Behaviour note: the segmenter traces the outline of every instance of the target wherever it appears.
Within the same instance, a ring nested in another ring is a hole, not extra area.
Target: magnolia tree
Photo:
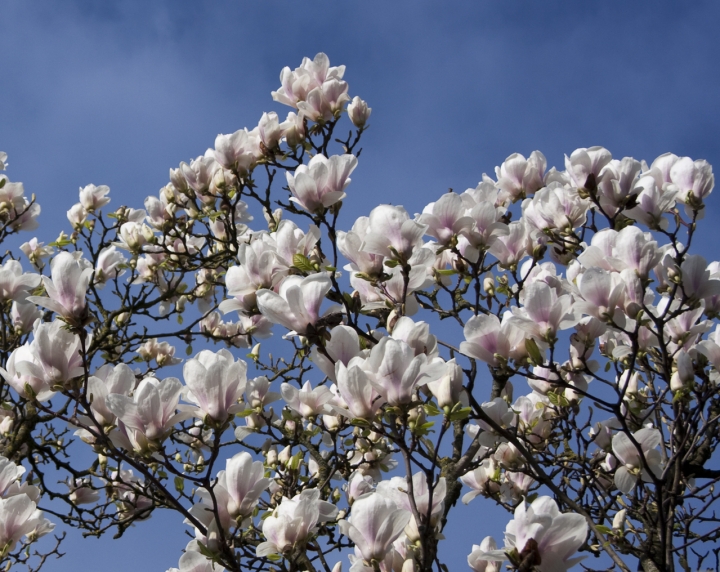
[[[413,217],[402,206],[380,205],[353,221],[340,216],[371,109],[348,91],[343,66],[332,67],[323,53],[285,70],[273,99],[292,108],[284,122],[273,112],[263,114],[257,127],[218,136],[212,149],[170,171],[170,182],[140,208],[110,208],[109,187],[86,185],[68,215],[72,229],[47,246],[35,238],[1,257],[0,555],[3,563],[37,569],[60,550],[59,542],[30,545],[61,521],[94,536],[144,525],[157,509],[175,511],[192,537],[174,572],[262,571],[447,572],[441,540],[456,503],[495,505],[508,512],[508,524],[463,550],[473,571],[560,572],[574,568],[670,572],[719,565],[718,480],[720,333],[720,264],[689,252],[714,181],[709,163],[665,153],[649,164],[628,157],[618,160],[601,147],[574,150],[561,169],[548,168],[542,152],[512,155],[474,188],[442,195]],[[3,174],[0,178],[0,238],[35,229],[40,207]],[[272,355],[256,341],[273,336]]]

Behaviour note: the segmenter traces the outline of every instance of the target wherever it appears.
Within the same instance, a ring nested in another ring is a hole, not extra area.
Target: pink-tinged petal
[[[317,186],[315,181],[312,177],[305,173],[297,173],[295,177],[293,193],[299,203],[310,212],[312,212],[322,205]]]
[[[694,177],[695,173],[695,165],[693,161],[690,157],[682,157],[675,162],[670,169],[670,178],[681,190],[686,192],[693,188]]]
[[[391,242],[388,236],[382,233],[373,233],[365,236],[360,246],[360,250],[364,252],[377,255],[390,257],[391,253],[389,249]]]
[[[543,282],[534,282],[525,290],[525,302],[524,307],[531,319],[539,324],[546,324],[549,320],[552,306],[554,301],[553,293],[548,285]]]
[[[257,302],[260,312],[269,319],[272,323],[280,324],[292,329],[293,327],[288,317],[292,315],[288,302],[280,296],[270,290],[264,289],[257,292]]]
[[[373,389],[367,376],[362,369],[354,365],[347,368],[340,362],[336,362],[336,374],[339,392],[346,403],[352,415],[358,418],[369,418],[374,414],[373,401]]]
[[[288,383],[283,383],[281,386],[281,394],[284,401],[293,409],[297,410],[300,406],[299,394],[299,390]]]
[[[35,511],[36,505],[26,494],[21,494],[5,499],[0,499],[0,542],[12,544],[27,532],[24,526]]]
[[[341,191],[332,191],[324,194],[321,200],[323,206],[327,208],[338,202],[342,200],[346,197],[346,193]]]
[[[111,394],[106,397],[106,403],[109,410],[123,422],[127,427],[141,431],[144,431],[145,427],[144,422],[139,415],[136,405],[131,398],[123,395]]]
[[[67,312],[66,308],[59,302],[48,297],[34,296],[28,296],[26,300],[35,304],[43,307],[61,316],[66,316]]]
[[[163,380],[158,387],[158,391],[162,406],[163,419],[166,419],[173,415],[182,392],[182,385],[177,378],[170,377]]]
[[[356,331],[349,326],[339,325],[331,330],[331,338],[326,347],[327,352],[336,362],[339,361],[347,365],[352,358],[357,356],[360,350],[359,337]]]
[[[302,281],[301,285],[303,297],[308,314],[313,320],[312,324],[319,318],[321,305],[326,295],[332,287],[332,283],[330,277],[324,273],[310,275]]]
[[[309,325],[315,322],[310,312],[309,305],[304,296],[300,284],[293,284],[282,290],[292,313],[292,321],[295,330],[299,333],[304,333]]]
[[[550,570],[561,570],[567,559],[574,554],[587,538],[588,525],[584,517],[578,514],[567,514],[559,514],[553,518],[552,525],[545,534],[539,546],[542,557],[543,568]]]

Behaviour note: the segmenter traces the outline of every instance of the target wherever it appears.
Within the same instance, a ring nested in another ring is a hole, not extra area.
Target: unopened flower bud
[[[500,465],[506,468],[511,468],[515,466],[519,459],[519,452],[515,446],[510,443],[501,443],[498,447],[493,457]]]
[[[210,189],[215,194],[221,194],[226,189],[235,186],[237,182],[235,175],[231,172],[221,168],[214,173]]]
[[[483,281],[483,288],[484,292],[490,296],[494,296],[495,292],[495,281],[493,276],[486,276]]]
[[[386,328],[389,333],[391,333],[400,317],[396,310],[392,310],[388,316],[386,323]]]
[[[336,431],[340,425],[340,421],[339,417],[330,415],[323,415],[322,417],[325,428],[329,431]]]
[[[304,457],[303,453],[300,451],[291,457],[288,464],[288,468],[291,470],[296,471],[299,469],[301,464]]]
[[[614,517],[612,526],[613,530],[623,531],[625,523],[627,510],[623,509],[618,511]]]
[[[140,229],[143,237],[148,243],[155,243],[155,235],[153,231],[148,225],[142,224]]]
[[[424,409],[422,407],[418,407],[411,410],[408,415],[408,427],[413,430],[422,426],[426,421],[426,417]]]
[[[247,427],[251,429],[259,429],[265,426],[265,422],[262,417],[254,413],[249,415],[245,418]]]
[[[88,215],[86,209],[80,203],[76,203],[71,209],[67,211],[67,217],[72,226],[74,230],[78,230],[82,229]]]
[[[639,373],[637,372],[630,374],[629,370],[625,370],[621,375],[618,380],[619,389],[627,395],[633,395],[637,393],[638,387]]]
[[[500,397],[504,399],[506,402],[511,403],[513,402],[513,397],[514,387],[511,381],[507,381],[501,392]]]
[[[263,210],[263,213],[269,229],[272,232],[276,231],[279,224],[283,217],[283,213],[281,209],[275,209],[271,215],[267,211]]]
[[[347,108],[348,115],[351,121],[356,127],[360,128],[364,127],[371,114],[372,109],[368,107],[366,102],[362,100],[359,96],[355,96]]]
[[[671,378],[670,386],[673,391],[677,391],[683,388],[694,381],[694,374],[693,361],[689,354],[684,350],[680,350],[675,357],[675,370]]]
[[[282,466],[286,466],[289,462],[292,456],[291,448],[287,445],[278,455],[278,461]]]

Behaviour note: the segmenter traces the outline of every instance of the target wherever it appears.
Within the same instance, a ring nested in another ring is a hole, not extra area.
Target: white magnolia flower
[[[116,416],[108,407],[106,401],[110,394],[129,396],[135,386],[136,378],[129,366],[121,363],[114,367],[108,364],[102,367],[92,376],[88,378],[88,396],[95,419],[102,425],[109,426],[115,422]]]
[[[492,457],[483,460],[479,466],[473,470],[461,476],[460,480],[472,490],[464,495],[461,500],[465,504],[469,504],[469,502],[479,495],[497,492],[499,488],[499,484],[495,482],[499,476],[500,472],[498,464]]]
[[[216,137],[214,151],[214,158],[220,166],[230,170],[236,170],[241,173],[247,173],[253,168],[258,159],[262,157],[263,153],[260,147],[260,139],[258,130],[249,131],[246,129],[241,129],[231,134],[220,134]]]
[[[424,353],[416,356],[413,349],[405,342],[386,337],[373,347],[367,362],[367,370],[369,381],[378,393],[391,405],[400,405],[410,403],[417,387],[438,379],[445,373],[446,363],[440,358],[428,359]]]
[[[288,383],[281,384],[281,393],[284,400],[290,408],[301,416],[305,418],[315,417],[322,414],[331,413],[328,404],[333,398],[333,395],[327,387],[323,386],[319,386],[313,389],[309,381],[307,381],[300,390]]]
[[[111,434],[122,447],[142,452],[147,452],[160,444],[165,438],[175,424],[191,416],[193,412],[185,410],[177,412],[182,386],[177,378],[167,378],[162,381],[147,376],[136,388],[132,398],[121,394],[109,394],[106,399],[107,408],[120,419],[122,432],[118,431]]]
[[[325,296],[332,287],[330,277],[324,273],[318,273],[303,278],[299,276],[290,276],[284,280],[280,286],[279,293],[264,289],[257,292],[257,302],[260,312],[268,318],[271,322],[282,325],[298,334],[304,334],[321,319],[320,308]]]
[[[26,334],[30,332],[34,329],[35,322],[42,317],[42,311],[36,306],[29,302],[23,302],[13,301],[11,308],[11,315],[12,323],[16,331],[22,334]]]
[[[513,201],[523,198],[534,193],[544,186],[543,178],[547,167],[546,157],[539,151],[533,151],[526,160],[523,155],[516,153],[509,156],[500,167],[496,167],[495,171],[497,180],[497,186],[502,190],[503,194]]]
[[[54,530],[54,524],[44,518],[43,513],[36,509],[36,503],[32,501],[28,495],[21,494],[4,499],[0,499],[0,546],[5,547],[8,552],[12,550],[17,542],[24,536],[38,538]]]
[[[333,156],[327,159],[322,153],[313,157],[307,165],[301,165],[292,173],[287,171],[286,175],[288,186],[293,196],[290,200],[311,213],[320,211],[344,199],[346,195],[344,191],[351,181],[349,176],[357,165],[357,158],[353,155]]]
[[[311,351],[311,358],[314,364],[333,382],[337,381],[335,372],[338,362],[347,365],[353,357],[361,356],[359,337],[355,329],[344,325],[338,325],[330,331],[330,339],[325,344],[325,353],[329,356],[330,360],[314,346]]]
[[[267,540],[257,546],[256,552],[259,557],[271,554],[285,554],[306,540],[318,523],[330,521],[336,518],[338,510],[333,504],[320,499],[320,491],[316,489],[308,489],[290,499],[285,497],[269,517],[265,518],[262,525],[262,531]]]
[[[429,513],[430,519],[429,526],[436,527],[443,513],[446,493],[446,479],[442,477],[433,485],[432,496],[426,475],[421,471],[412,476],[413,496],[418,513],[423,521]],[[394,477],[390,480],[380,482],[377,487],[377,493],[387,497],[394,501],[400,509],[412,514],[412,506],[407,478],[401,477]],[[412,515],[405,529],[405,533],[410,541],[414,542],[420,539],[419,526]]]
[[[464,326],[464,334],[466,341],[460,343],[460,351],[466,355],[479,359],[493,366],[497,366],[504,361],[512,357],[519,357],[514,350],[518,345],[524,344],[526,333],[510,320],[501,321],[493,314],[480,314],[470,318]]]
[[[422,238],[428,226],[412,219],[402,206],[380,205],[372,210],[370,214],[367,232],[362,243],[361,250],[386,257],[404,260],[409,260],[414,250],[422,246]]]
[[[355,96],[347,108],[348,115],[353,124],[357,127],[360,128],[364,127],[372,112],[372,108],[368,107],[367,103],[358,96]]]
[[[411,518],[411,513],[405,510],[399,510],[397,505],[393,500],[377,493],[371,493],[356,499],[352,506],[352,511],[349,519],[339,521],[340,531],[346,536],[352,540],[366,562],[381,561],[391,548],[392,544],[402,533]]]
[[[359,359],[351,360],[347,368],[342,362],[338,361],[335,366],[335,375],[339,394],[347,406],[347,410],[339,411],[351,418],[372,419],[384,401],[371,383],[366,372],[362,368]]]
[[[166,571],[168,572],[225,572],[224,568],[214,563],[199,552],[192,550],[187,550],[182,556],[179,561],[179,568],[171,568]]]
[[[352,263],[346,266],[345,270],[359,272],[369,276],[376,276],[383,272],[383,255],[367,252],[362,248],[364,240],[369,231],[369,225],[370,219],[367,217],[359,217],[355,222],[351,230],[347,232],[337,231],[337,244],[340,251]]]
[[[280,73],[281,86],[278,90],[271,93],[274,100],[296,108],[309,120],[321,122],[328,121],[338,116],[344,104],[351,98],[347,95],[348,84],[342,80],[346,66],[330,67],[328,56],[320,52],[314,59],[304,58],[300,67],[293,70],[286,66]]]
[[[116,246],[112,246],[105,248],[99,253],[95,270],[93,281],[98,288],[102,288],[106,282],[120,276],[125,273],[125,269],[120,267],[126,264],[127,260],[125,256],[118,250]]]
[[[86,306],[86,293],[93,270],[91,264],[82,257],[80,252],[73,254],[66,252],[60,252],[51,262],[51,273],[52,279],[43,276],[44,285],[49,297],[43,297],[29,296],[28,300],[51,310],[71,323],[82,322]]]
[[[653,476],[660,477],[662,460],[660,451],[656,449],[662,443],[662,434],[655,428],[643,428],[632,434],[634,439],[640,447],[634,444],[625,432],[617,432],[612,439],[612,449],[615,457],[620,465],[615,472],[614,481],[619,490],[626,494],[632,491],[639,476],[644,482],[652,482]],[[641,461],[644,456],[647,467]]]
[[[251,515],[261,496],[271,483],[271,479],[264,477],[264,467],[262,461],[254,461],[249,453],[241,452],[226,461],[226,469],[218,472],[217,480],[212,489],[212,494],[203,487],[196,492],[202,503],[194,505],[189,512],[209,528],[215,519],[213,507],[217,506],[220,523],[224,530],[230,530]]]
[[[470,216],[465,216],[466,209],[461,196],[455,193],[451,192],[445,194],[437,201],[429,204],[417,218],[417,222],[427,225],[426,234],[436,238],[440,244],[445,245],[449,244],[452,238],[457,236],[464,232],[469,232],[474,222]]]
[[[29,348],[31,355],[24,354],[25,360],[15,359],[15,369],[23,375],[42,380],[46,384],[52,387],[66,383],[84,373],[83,360],[80,352],[81,346],[79,337],[66,329],[65,324],[58,319],[50,323],[43,323],[37,322],[34,332],[34,339]]]
[[[187,360],[183,368],[183,374],[187,388],[185,398],[198,406],[202,414],[218,422],[225,422],[229,416],[241,410],[243,406],[238,403],[245,390],[247,380],[246,376],[247,364],[241,360],[236,361],[228,350],[222,349],[215,353],[208,350],[204,350],[198,353],[193,359]]]
[[[9,260],[0,267],[0,299],[7,300],[23,301],[27,298],[29,291],[35,288],[40,284],[41,278],[40,274],[29,272],[23,274],[21,263],[15,260]]]
[[[497,550],[497,545],[495,541],[492,537],[488,536],[482,541],[480,545],[473,545],[473,549],[467,560],[470,567],[474,572],[500,572],[502,568],[502,561],[488,560],[482,558],[487,553],[495,553]]]
[[[80,189],[79,193],[80,203],[85,210],[89,212],[93,212],[101,208],[110,202],[110,198],[106,196],[110,193],[110,188],[105,185],[95,186],[93,183]]]
[[[516,556],[531,560],[539,572],[565,572],[586,557],[572,557],[582,545],[587,537],[588,525],[584,517],[571,513],[560,513],[556,503],[551,497],[543,496],[536,499],[528,507],[524,501],[516,508],[513,520],[508,523],[505,532],[505,548],[501,550],[486,550],[477,555],[478,559],[499,563],[507,559],[507,553],[515,550]]]
[[[452,359],[446,363],[446,371],[439,379],[428,382],[427,386],[437,401],[439,408],[451,408],[461,402],[461,398],[463,394],[463,381],[464,377],[462,367]]]

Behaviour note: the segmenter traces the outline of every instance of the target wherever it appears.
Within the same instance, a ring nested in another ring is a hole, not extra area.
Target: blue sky
[[[11,180],[22,180],[43,206],[41,239],[50,241],[67,225],[63,214],[77,199],[77,188],[90,183],[111,185],[113,205],[137,206],[167,182],[168,169],[203,153],[218,133],[254,126],[264,110],[287,111],[269,98],[283,66],[298,66],[302,57],[325,51],[333,64],[345,64],[351,94],[365,98],[374,111],[345,205],[351,215],[366,214],[374,204],[390,201],[416,213],[450,187],[462,192],[514,152],[544,151],[550,164],[562,167],[562,156],[578,147],[604,145],[618,158],[628,155],[649,161],[667,150],[720,165],[720,40],[720,4],[716,2],[613,1],[591,2],[368,0],[361,2],[308,0],[218,1],[39,1],[5,0],[0,8],[0,150],[9,152]],[[47,566],[50,571],[85,569],[102,561],[104,571],[163,570],[177,563],[183,527],[176,516],[168,514],[128,533],[128,541],[67,541],[68,557]],[[465,514],[474,514],[473,526],[461,519],[452,530],[450,569],[460,569],[472,543],[493,532],[499,540],[505,521],[484,517],[487,505],[475,504]],[[705,257],[716,258],[714,224],[706,224],[698,242]],[[708,200],[709,223],[717,221],[720,207],[717,193]]]

